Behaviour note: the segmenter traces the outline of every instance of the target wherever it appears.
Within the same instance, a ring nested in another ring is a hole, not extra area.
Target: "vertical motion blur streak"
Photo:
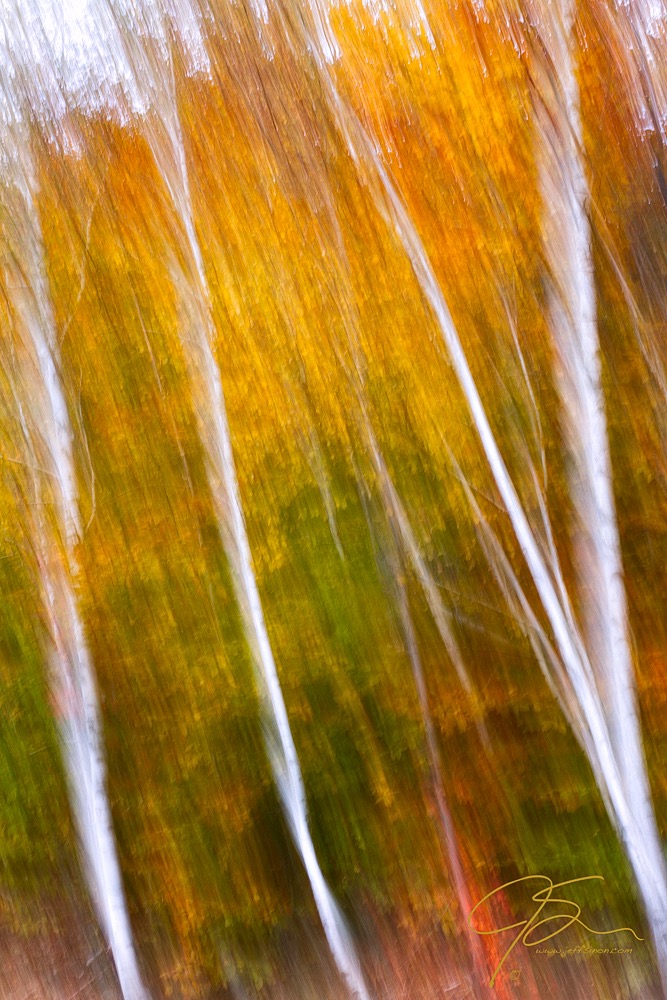
[[[125,1000],[141,1000],[146,996],[138,966],[117,855],[106,785],[106,764],[95,676],[76,592],[81,580],[77,549],[82,537],[73,449],[73,433],[61,379],[57,336],[44,265],[42,238],[34,201],[35,176],[24,123],[5,120],[3,132],[3,151],[12,166],[4,171],[3,202],[12,226],[11,236],[5,221],[5,233],[14,271],[7,279],[20,347],[21,364],[17,374],[16,403],[25,443],[26,463],[34,469],[34,543],[49,631],[51,680],[76,823],[89,888],[111,952]],[[7,76],[3,88],[6,99],[5,111],[11,113]]]

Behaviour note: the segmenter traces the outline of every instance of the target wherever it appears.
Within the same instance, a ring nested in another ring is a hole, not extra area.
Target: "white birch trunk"
[[[574,618],[565,594],[554,585],[554,576],[531,527],[498,446],[444,295],[411,216],[379,156],[378,149],[354,112],[338,91],[325,54],[335,48],[324,35],[324,19],[314,15],[309,23],[303,23],[301,44],[306,44],[316,63],[325,97],[351,155],[373,195],[376,206],[401,241],[423,293],[435,316],[449,357],[466,400],[497,487],[505,505],[518,542],[550,624],[567,679],[568,691],[561,693],[566,702],[573,696],[580,708],[584,731],[578,735],[587,752],[609,813],[620,834],[641,893],[663,976],[667,978],[667,882],[650,806],[643,793],[626,789],[625,768],[616,754],[617,712],[610,726],[595,680],[594,670],[583,640],[573,623]],[[310,0],[309,9],[320,7],[323,0]],[[628,690],[622,678],[617,687]]]
[[[132,53],[130,46],[127,56],[140,84],[152,78],[156,82],[154,103],[146,125],[146,135],[159,171],[165,183],[183,229],[190,273],[181,276],[181,343],[188,368],[199,435],[204,449],[208,480],[221,537],[232,572],[232,580],[252,658],[265,729],[267,751],[280,799],[297,849],[307,874],[317,909],[335,963],[352,994],[362,1000],[370,1000],[354,945],[341,911],[321,871],[309,827],[306,797],[301,770],[262,608],[242,506],[219,367],[215,355],[216,335],[209,286],[194,222],[188,171],[177,103],[173,67],[170,54],[167,74],[156,66],[156,53]],[[164,49],[167,34],[148,10],[144,19]]]
[[[638,715],[620,541],[616,515],[597,322],[596,291],[587,205],[589,195],[583,159],[584,143],[576,69],[572,52],[575,7],[571,0],[543,7],[542,39],[550,56],[553,76],[548,87],[547,77],[536,113],[541,137],[538,161],[543,208],[543,239],[553,281],[548,295],[550,324],[557,359],[556,372],[568,449],[570,492],[577,520],[575,562],[587,648],[608,722],[614,756],[649,871],[639,884],[652,923],[663,966],[667,971],[667,873],[651,801]]]
[[[57,338],[44,262],[41,233],[34,201],[34,180],[26,152],[6,130],[7,145],[13,149],[16,174],[10,194],[15,232],[12,246],[19,265],[9,285],[14,313],[29,359],[22,373],[24,404],[19,403],[21,422],[28,450],[36,457],[33,464],[48,473],[48,480],[34,481],[38,500],[34,521],[35,543],[44,605],[48,620],[50,677],[69,787],[72,811],[80,842],[82,863],[94,906],[112,956],[125,1000],[143,1000],[147,997],[138,966],[116,849],[111,812],[106,789],[106,767],[95,677],[76,591],[81,572],[76,551],[81,535],[71,423],[61,378]],[[54,514],[50,519],[43,509],[43,503],[50,494]]]
[[[189,369],[199,433],[205,450],[208,478],[223,543],[232,571],[232,577],[255,669],[264,718],[267,747],[274,776],[295,843],[307,873],[328,943],[338,968],[353,994],[364,1000],[369,998],[352,941],[341,912],[325,880],[318,862],[308,823],[306,798],[299,763],[264,617],[261,601],[254,572],[237,479],[220,375],[214,352],[215,334],[207,281],[192,218],[185,176],[183,182],[183,203],[187,206],[182,218],[195,271],[196,285],[190,288],[192,302],[183,317],[182,343]],[[193,319],[187,324],[186,313]]]

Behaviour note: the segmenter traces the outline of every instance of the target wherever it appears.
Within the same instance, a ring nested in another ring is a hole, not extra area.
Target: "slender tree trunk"
[[[443,292],[409,211],[380,157],[377,147],[352,109],[338,91],[326,54],[335,47],[325,36],[327,25],[321,16],[306,17],[296,25],[285,18],[296,44],[311,51],[322,86],[323,94],[347,147],[374,199],[378,209],[401,242],[426,299],[432,310],[456,375],[468,405],[494,479],[553,633],[569,690],[559,692],[564,703],[570,700],[570,694],[579,705],[582,730],[578,735],[588,755],[610,815],[619,832],[640,889],[663,976],[667,975],[667,883],[650,805],[644,792],[647,786],[645,775],[638,791],[626,788],[626,765],[619,760],[616,750],[620,713],[614,711],[611,723],[596,683],[594,669],[585,644],[574,623],[574,617],[566,595],[555,586],[551,569],[523,508],[494,435]],[[637,742],[630,734],[636,723],[620,722],[632,753],[636,752]],[[310,0],[308,11],[317,10],[323,0]],[[616,681],[619,690],[629,691],[625,678]],[[636,761],[632,766],[634,774],[638,772]]]
[[[182,343],[188,364],[200,437],[205,449],[209,483],[225,550],[232,569],[233,582],[255,668],[264,718],[268,753],[280,796],[296,846],[304,864],[329,946],[338,967],[353,994],[364,1000],[369,998],[352,941],[342,915],[320,868],[308,823],[306,798],[301,771],[268,634],[253,566],[235,467],[221,379],[214,353],[215,334],[208,288],[202,258],[189,209],[183,220],[194,265],[196,283],[191,289],[193,300],[187,312],[194,320],[184,324]]]
[[[305,868],[322,925],[336,965],[352,994],[362,1000],[370,1000],[355,948],[342,913],[322,873],[310,832],[305,788],[265,620],[250,549],[236,470],[220,372],[215,353],[216,335],[210,291],[194,222],[188,171],[177,100],[175,78],[167,34],[147,10],[146,21],[169,52],[169,72],[163,71],[158,52],[143,51],[140,61],[129,59],[140,84],[152,78],[157,86],[145,134],[183,230],[188,273],[182,275],[180,338],[188,369],[199,435],[204,449],[208,480],[222,542],[232,571],[232,579],[254,668],[264,725],[267,750],[278,792],[296,847]]]
[[[60,372],[57,338],[44,262],[41,232],[34,200],[32,167],[21,139],[14,145],[13,135],[7,145],[14,151],[15,180],[11,195],[14,230],[11,240],[16,272],[10,282],[13,311],[23,346],[24,364],[17,400],[26,447],[34,467],[46,473],[35,472],[36,501],[33,525],[42,596],[48,622],[50,678],[70,793],[70,802],[80,842],[82,863],[95,909],[110,949],[125,1000],[143,1000],[147,997],[138,966],[117,854],[106,784],[106,765],[95,677],[77,594],[81,574],[77,553],[81,532],[71,424]],[[44,509],[50,500],[51,516]]]
[[[615,505],[598,332],[595,282],[587,204],[589,197],[583,157],[584,142],[576,68],[573,55],[574,3],[569,0],[543,7],[542,40],[550,58],[550,71],[545,68],[536,112],[541,138],[538,161],[544,215],[543,236],[551,274],[551,286],[548,293],[550,323],[557,363],[556,370],[568,456],[570,492],[577,521],[575,566],[581,603],[585,640],[608,723],[614,758],[634,821],[631,831],[621,831],[632,853],[641,852],[645,861],[635,874],[650,918],[663,974],[667,974],[667,874],[651,800],[638,715],[621,550]]]

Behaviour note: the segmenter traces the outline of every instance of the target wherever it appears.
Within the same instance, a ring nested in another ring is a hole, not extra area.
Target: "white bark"
[[[34,179],[25,148],[6,130],[7,147],[13,148],[15,176],[7,181],[12,210],[14,261],[21,261],[9,285],[16,324],[25,342],[26,368],[23,373],[25,403],[18,406],[27,447],[35,457],[34,465],[48,472],[48,482],[35,480],[37,498],[34,519],[35,545],[51,646],[49,651],[50,675],[70,793],[70,801],[81,848],[82,863],[95,909],[110,949],[125,1000],[143,1000],[147,997],[138,966],[116,849],[111,812],[106,789],[106,766],[95,677],[76,591],[80,574],[77,552],[81,531],[73,446],[73,434],[61,376],[57,338],[43,256],[41,232],[34,202]],[[49,493],[54,507],[52,518],[48,518],[42,507]]]
[[[544,215],[543,236],[552,279],[549,295],[549,318],[557,359],[557,378],[569,455],[570,492],[577,519],[576,565],[586,643],[608,724],[613,753],[648,868],[639,885],[653,926],[663,970],[667,972],[667,874],[652,806],[639,725],[620,542],[615,506],[598,333],[595,282],[587,204],[589,195],[583,159],[583,135],[578,84],[572,50],[575,8],[571,0],[540,8],[542,35],[553,69],[550,81],[545,72],[542,99],[537,106],[537,118],[542,142],[537,155]]]
[[[191,324],[181,339],[189,366],[199,432],[206,454],[209,483],[224,545],[231,566],[236,595],[242,613],[246,636],[252,654],[265,721],[267,746],[274,776],[295,843],[307,873],[328,943],[337,965],[352,992],[362,1000],[369,997],[351,938],[340,910],[325,880],[318,862],[308,823],[306,798],[299,763],[264,617],[254,571],[235,468],[221,379],[214,353],[215,335],[207,281],[189,206],[183,221],[196,271],[197,286],[192,292],[198,299],[200,322]],[[185,202],[189,201],[186,187]]]
[[[194,221],[187,164],[176,98],[174,72],[160,75],[147,51],[135,67],[139,80],[156,80],[154,106],[149,112],[146,134],[154,157],[183,228],[191,273],[182,277],[181,343],[188,367],[198,430],[205,454],[208,479],[223,545],[232,571],[232,579],[255,672],[264,723],[267,750],[279,795],[295,844],[306,871],[322,925],[335,962],[351,993],[361,1000],[370,999],[353,942],[342,913],[322,873],[309,828],[307,804],[301,770],[263,612],[243,512],[219,367],[215,355],[216,334],[209,287]],[[161,29],[147,12],[146,20],[160,38]]]
[[[351,155],[374,196],[376,206],[401,241],[423,293],[434,314],[454,370],[465,397],[497,487],[505,505],[518,542],[550,624],[570,689],[580,708],[585,731],[580,734],[604,798],[622,840],[643,899],[661,969],[667,969],[667,882],[655,828],[644,794],[628,791],[624,766],[616,754],[617,718],[609,723],[583,639],[574,626],[572,611],[558,588],[525,513],[498,446],[449,309],[425,249],[407,209],[381,159],[377,148],[354,112],[339,93],[327,61],[321,17],[303,25],[305,40],[317,65],[324,94]],[[316,8],[323,0],[310,0],[309,8]],[[622,678],[618,688],[627,686]]]

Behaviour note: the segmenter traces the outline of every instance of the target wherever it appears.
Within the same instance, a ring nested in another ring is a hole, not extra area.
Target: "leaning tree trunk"
[[[543,238],[550,274],[548,309],[556,363],[556,381],[560,396],[570,492],[575,518],[575,563],[585,641],[608,724],[614,758],[633,823],[620,831],[628,849],[650,921],[662,974],[667,976],[667,875],[652,805],[638,716],[619,531],[616,514],[597,319],[595,279],[587,205],[589,195],[584,162],[584,142],[576,68],[573,53],[574,3],[570,0],[538,8],[540,35],[550,63],[542,67],[535,101],[539,140],[537,155],[543,207]]]
[[[667,977],[667,880],[651,807],[633,699],[622,707],[623,696],[632,693],[632,680],[621,660],[609,685],[615,707],[608,716],[605,701],[596,681],[595,668],[585,640],[576,625],[569,597],[555,582],[553,554],[546,556],[528,519],[497,442],[443,291],[407,206],[381,158],[378,145],[338,89],[331,66],[336,46],[321,0],[311,0],[302,19],[284,15],[284,23],[297,49],[310,51],[325,99],[345,143],[382,216],[395,232],[402,245],[436,321],[453,368],[464,395],[495,482],[551,628],[562,667],[555,672],[554,685],[564,706],[570,706],[569,717],[581,720],[576,733],[590,761],[611,819],[619,832],[642,896],[663,977]],[[613,507],[609,495],[609,477],[597,498],[606,517],[605,532],[609,535]],[[624,628],[618,617],[625,611],[624,597],[615,592],[608,615],[614,620],[615,636]],[[629,764],[618,757],[619,738],[634,757]],[[573,69],[569,62],[568,85],[572,89]],[[630,789],[628,774],[638,779]]]
[[[370,999],[352,938],[343,915],[323,875],[311,835],[305,790],[299,761],[266,624],[255,573],[238,482],[220,370],[216,358],[216,334],[210,290],[195,225],[187,163],[177,99],[172,49],[168,31],[149,8],[142,9],[145,45],[138,50],[130,28],[119,35],[138,87],[150,80],[156,84],[145,121],[145,135],[181,226],[186,269],[178,277],[181,305],[180,330],[182,347],[187,365],[199,435],[205,455],[207,477],[223,546],[232,571],[232,580],[254,669],[262,713],[268,754],[279,797],[297,849],[303,863],[329,947],[339,971],[353,995],[362,1000]],[[120,24],[123,17],[115,10]]]
[[[27,143],[17,125],[5,133],[5,149],[11,149],[15,176],[7,178],[6,194],[11,204],[12,231],[6,234],[14,271],[8,282],[12,310],[21,347],[21,362],[15,396],[26,451],[34,474],[35,502],[32,529],[48,630],[50,680],[69,788],[71,806],[80,843],[82,864],[93,903],[112,956],[125,1000],[143,1000],[147,996],[139,971],[116,848],[111,811],[106,788],[106,767],[95,675],[78,598],[81,574],[77,551],[82,538],[73,447],[73,434],[61,372],[56,329],[44,263],[40,224],[34,200],[35,184]]]

